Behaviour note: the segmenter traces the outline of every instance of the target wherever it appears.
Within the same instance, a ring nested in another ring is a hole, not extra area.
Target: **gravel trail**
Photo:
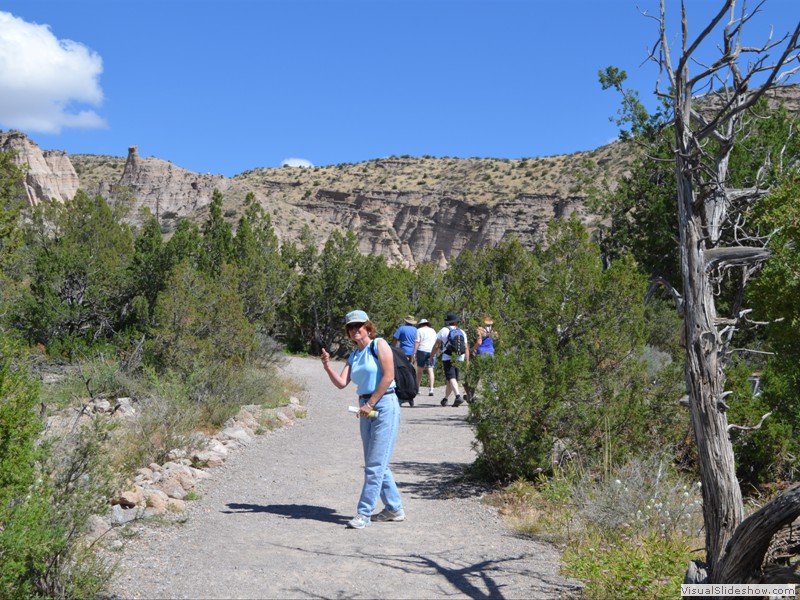
[[[363,530],[346,529],[345,524],[354,515],[362,481],[363,464],[357,420],[346,408],[357,403],[354,385],[339,391],[329,381],[317,359],[291,357],[283,369],[306,388],[307,418],[259,437],[248,447],[238,452],[200,484],[201,499],[190,502],[184,524],[138,525],[139,535],[126,542],[111,592],[122,598],[496,598],[511,599],[581,597],[580,585],[559,575],[559,554],[552,546],[519,536],[504,526],[495,509],[480,502],[480,490],[452,481],[473,458],[472,432],[464,420],[466,408],[439,407],[443,387],[434,397],[420,396],[414,409],[403,405],[400,433],[391,465],[403,498],[407,519],[400,523],[375,523]]]

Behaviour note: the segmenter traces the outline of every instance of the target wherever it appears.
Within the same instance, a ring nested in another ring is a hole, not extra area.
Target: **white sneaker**
[[[362,514],[357,514],[354,518],[347,523],[347,528],[362,529],[370,525],[370,517]]]
[[[392,511],[388,508],[384,508],[381,512],[374,515],[371,517],[377,522],[400,522],[405,520],[405,516],[404,512],[402,508],[396,511]]]

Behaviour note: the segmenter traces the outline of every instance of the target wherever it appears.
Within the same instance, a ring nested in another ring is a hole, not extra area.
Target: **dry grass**
[[[80,180],[81,188],[91,194],[96,193],[99,188],[101,182],[115,183],[121,178],[127,158],[102,155],[83,155],[70,155],[69,158]]]
[[[238,182],[245,182],[255,189],[270,189],[272,198],[277,193],[289,204],[301,204],[312,199],[319,190],[348,193],[357,190],[388,194],[411,194],[410,203],[420,202],[426,194],[465,200],[471,203],[490,205],[524,195],[556,195],[564,197],[581,193],[581,175],[595,176],[605,170],[612,179],[627,168],[631,159],[630,153],[619,144],[613,144],[593,151],[548,157],[513,159],[475,158],[393,157],[360,163],[308,168],[264,168],[248,171],[235,177]]]
[[[616,468],[606,477],[591,476],[576,469],[559,472],[551,477],[542,477],[535,483],[520,480],[486,498],[486,502],[496,507],[513,530],[556,544],[563,552],[564,571],[586,583],[586,597],[675,598],[689,560],[699,557],[695,550],[703,546],[700,488],[675,472],[662,456],[647,459],[634,459]]]

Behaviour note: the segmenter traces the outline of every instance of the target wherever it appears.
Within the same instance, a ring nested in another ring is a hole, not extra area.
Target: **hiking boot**
[[[409,407],[414,407],[414,401],[415,400],[412,399],[408,400]]]
[[[361,529],[370,526],[370,517],[365,515],[357,514],[354,518],[347,523],[347,528]]]
[[[457,395],[453,404],[453,407],[458,407],[465,402],[460,394],[458,397]]]
[[[448,399],[446,397],[441,400],[440,405],[444,407],[445,405],[446,407],[448,403]]]
[[[372,520],[379,522],[400,522],[405,520],[405,516],[404,512],[402,508],[396,511],[392,511],[388,508],[384,508],[381,512],[372,516]]]

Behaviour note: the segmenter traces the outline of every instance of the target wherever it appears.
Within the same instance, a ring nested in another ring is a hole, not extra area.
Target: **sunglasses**
[[[353,331],[355,331],[361,328],[364,324],[365,323],[351,323],[346,325],[346,328],[348,332]]]

